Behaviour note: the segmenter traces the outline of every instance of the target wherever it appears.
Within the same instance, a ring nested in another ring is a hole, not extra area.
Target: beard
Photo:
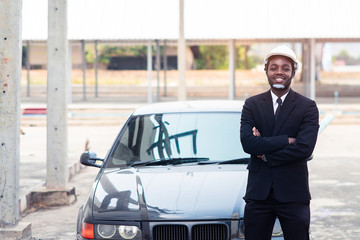
[[[281,84],[273,83],[267,73],[266,72],[267,79],[268,77],[268,82],[272,89],[280,91],[288,91],[290,87],[292,81],[293,75],[288,79],[286,80],[284,84]]]

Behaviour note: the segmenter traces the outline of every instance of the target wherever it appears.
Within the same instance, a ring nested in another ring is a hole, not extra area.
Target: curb
[[[40,184],[39,183],[36,187],[35,185],[32,190],[31,190],[23,196],[19,198],[19,215],[21,216],[25,214],[27,214],[27,210],[29,210],[33,207],[31,203],[31,195],[33,190],[43,186],[45,186],[46,183],[44,182]],[[86,167],[79,162],[81,161],[75,161],[77,162],[68,165],[68,179],[69,181],[77,174],[83,169]]]

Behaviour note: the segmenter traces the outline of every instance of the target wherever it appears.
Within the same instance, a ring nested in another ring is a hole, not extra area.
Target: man
[[[277,216],[279,220],[286,240],[309,239],[310,211],[309,203],[311,198],[309,190],[307,161],[311,156],[316,143],[319,125],[319,113],[315,102],[295,92],[290,88],[291,82],[297,71],[298,63],[295,53],[289,48],[283,45],[275,48],[269,53],[265,60],[265,70],[270,86],[270,90],[261,94],[248,98],[243,107],[241,122],[241,141],[245,152],[251,154],[251,159],[248,165],[249,174],[245,198],[246,204],[244,216],[245,226],[245,240],[266,240],[271,238],[274,223]]]

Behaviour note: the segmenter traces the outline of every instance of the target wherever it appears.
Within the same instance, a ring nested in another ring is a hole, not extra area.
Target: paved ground
[[[311,201],[312,219],[311,226],[313,234],[315,240],[338,240],[351,239],[355,240],[360,239],[360,161],[360,150],[358,137],[360,133],[360,125],[339,125],[335,124],[328,127],[319,137],[317,146],[315,150],[315,158],[309,163],[310,175],[310,183],[313,200]]]
[[[360,239],[360,221],[359,217],[360,209],[360,151],[358,137],[360,133],[359,116],[360,110],[357,104],[334,105],[326,103],[321,105],[322,117],[329,112],[334,114],[336,120],[321,133],[314,153],[315,157],[309,164],[311,188],[313,199],[311,203],[312,215],[312,221],[311,226],[314,240],[342,239]],[[92,106],[93,110],[77,105],[70,109],[69,132],[69,162],[76,161],[84,149],[85,141],[89,140],[91,150],[97,152],[100,156],[104,156],[117,134],[121,125],[130,113],[133,106],[118,107],[105,105]],[[92,168],[85,168],[71,179],[70,186],[76,187],[77,201],[71,206],[43,209],[32,212],[23,217],[21,221],[32,223],[32,235],[35,240],[74,239],[77,210],[87,197],[90,187],[98,169]],[[42,183],[45,179],[46,153],[46,121],[44,117],[28,117],[22,119],[22,123],[25,134],[21,136],[20,185],[24,194],[30,188]],[[345,116],[345,112],[352,113],[352,117]],[[109,111],[103,111],[106,107]]]
[[[70,182],[70,186],[75,187],[77,199],[75,203],[69,206],[45,208],[29,213],[23,217],[21,221],[31,223],[32,234],[33,240],[64,240],[75,239],[76,233],[77,212],[80,207],[85,201],[88,195],[92,182],[99,170],[95,168],[85,168],[78,174],[74,176]]]

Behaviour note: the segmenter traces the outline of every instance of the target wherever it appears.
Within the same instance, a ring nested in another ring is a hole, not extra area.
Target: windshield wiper
[[[228,160],[217,163],[219,164],[248,164],[250,160],[249,156],[248,158],[241,158]]]
[[[176,165],[186,163],[200,162],[209,160],[209,158],[197,157],[191,157],[189,158],[174,158],[157,160],[153,160],[138,162],[131,164],[130,166],[134,167],[135,166],[147,166],[166,165]]]

